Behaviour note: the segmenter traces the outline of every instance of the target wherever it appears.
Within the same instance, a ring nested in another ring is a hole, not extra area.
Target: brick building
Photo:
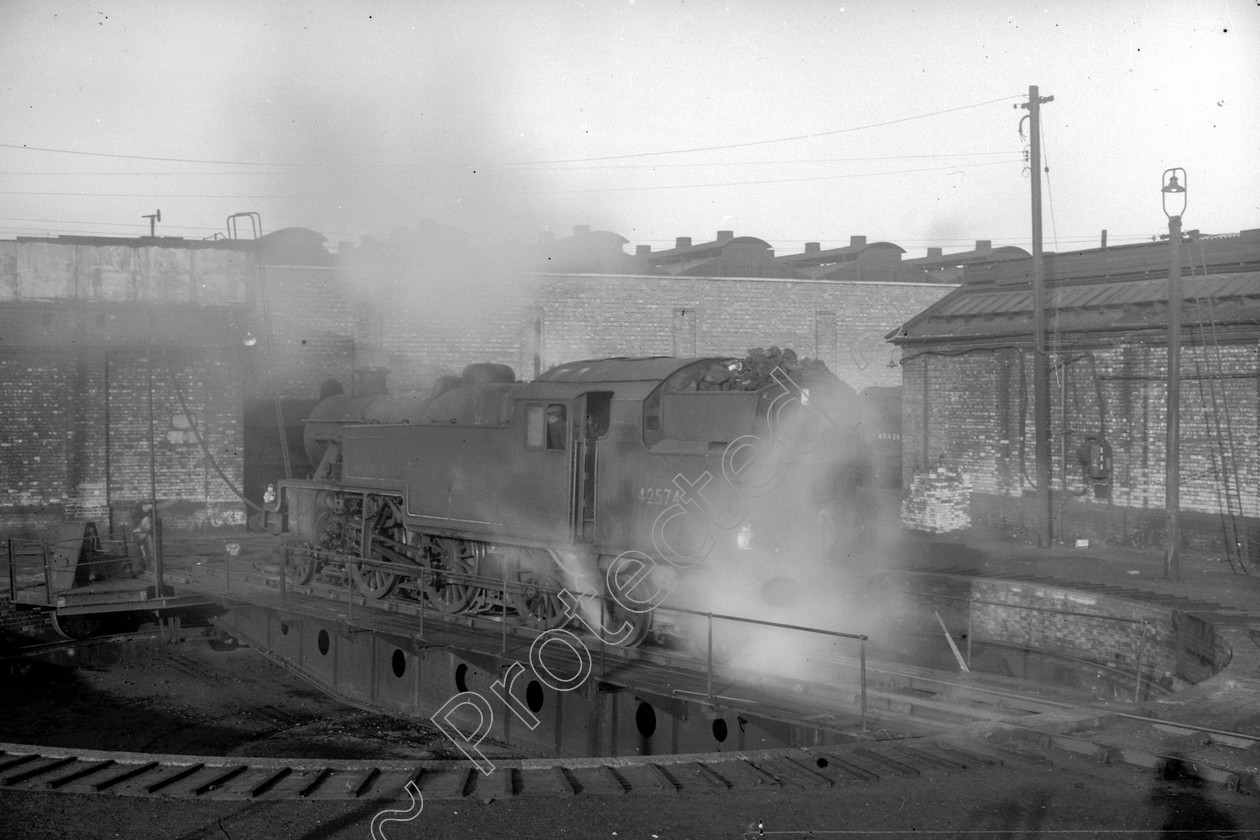
[[[334,309],[343,295],[326,285],[332,267],[294,265],[310,259],[312,236],[284,231],[256,240],[187,240],[163,237],[127,239],[69,236],[0,242],[0,385],[7,396],[0,411],[0,528],[8,534],[37,533],[60,521],[92,519],[103,532],[132,525],[142,505],[157,496],[169,528],[243,525],[245,508],[236,492],[241,487],[247,438],[243,408],[249,400],[309,392],[340,352],[347,370],[353,366],[346,312]],[[287,305],[272,313],[270,301],[294,296],[314,310],[304,314]]]
[[[1051,370],[1048,396],[1052,458],[1052,532],[1058,540],[1087,539],[1137,547],[1161,547],[1165,539],[1165,501],[1169,245],[1152,243],[1047,255],[1044,270]],[[1039,514],[1035,484],[1031,263],[1027,259],[967,267],[963,284],[889,336],[902,353],[904,477],[907,487],[935,475],[965,477],[972,523],[1011,535],[1037,535]],[[1260,230],[1231,236],[1193,237],[1183,248],[1180,506],[1184,545],[1250,564],[1260,553],[1257,532],[1260,491]]]

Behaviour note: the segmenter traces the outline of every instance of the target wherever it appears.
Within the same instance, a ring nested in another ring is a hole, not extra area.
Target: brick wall
[[[52,627],[50,610],[16,604],[5,598],[0,600],[0,651],[6,647],[29,643],[48,638],[54,634]]]
[[[964,640],[969,631],[975,643],[996,642],[1046,652],[1135,675],[1140,651],[1144,679],[1168,689],[1199,682],[1218,672],[1229,661],[1229,646],[1217,637],[1211,625],[1193,615],[1147,603],[1042,584],[954,577],[946,575],[889,573],[883,576],[884,585],[908,594],[914,606],[911,616],[921,622],[926,633],[939,634],[934,613],[939,613],[953,637]]]
[[[831,282],[743,278],[718,279],[605,275],[529,275],[517,286],[499,286],[492,295],[471,295],[468,306],[407,304],[407,296],[385,293],[360,320],[360,359],[374,352],[378,363],[391,368],[391,383],[420,385],[431,375],[457,372],[472,361],[492,361],[512,365],[524,379],[532,377],[535,349],[544,368],[576,359],[624,355],[743,355],[750,347],[778,345],[821,360],[854,388],[900,385],[901,377],[892,347],[883,340],[887,333],[953,288],[937,284]],[[541,334],[541,347],[532,346],[535,334]]]
[[[239,485],[242,476],[242,386],[250,368],[242,341],[258,286],[253,242],[218,243],[65,237],[54,240],[0,242],[0,387],[7,397],[0,409],[0,525],[6,534],[41,538],[63,521],[94,520],[102,532],[131,527],[142,502],[150,501],[150,368],[152,372],[154,458],[157,496],[165,504],[168,529],[243,524],[242,506],[214,472],[192,429],[197,426],[222,470]],[[176,393],[182,392],[194,419],[190,423]]]
[[[676,344],[675,312],[694,311],[694,342],[696,354],[742,354],[751,347],[776,345],[795,349],[800,355],[820,358],[842,379],[856,388],[899,385],[901,377],[893,347],[885,342],[884,335],[953,289],[939,284],[871,283],[741,278],[733,279],[545,275],[535,278],[535,301],[545,310],[548,364],[591,356],[631,354],[672,354]]]
[[[321,384],[330,377],[348,383],[358,363],[356,352],[356,327],[361,315],[341,273],[330,266],[283,266],[261,266],[256,296],[249,320],[249,329],[257,342],[249,351],[247,358],[250,369],[248,398],[271,400],[278,398],[308,399],[318,396]]]
[[[1166,478],[1166,347],[1123,343],[1057,356],[1050,389],[1050,435],[1056,534],[1059,539],[1092,538],[1120,545],[1143,546],[1160,542]],[[917,473],[941,467],[965,471],[972,480],[977,505],[972,518],[976,524],[997,522],[1015,537],[1035,533],[1036,521],[997,499],[1032,501],[1035,496],[1034,410],[1033,371],[1030,352],[1010,348],[953,355],[915,352],[904,360],[903,478],[908,486]],[[1180,504],[1190,528],[1184,526],[1186,546],[1219,553],[1239,537],[1226,514],[1235,513],[1240,534],[1257,527],[1260,484],[1260,394],[1255,343],[1184,348],[1182,365]],[[1077,452],[1089,436],[1101,436],[1111,445],[1111,480],[1101,494],[1087,478]]]
[[[175,529],[244,525],[244,512],[241,502],[215,471],[198,440],[199,434],[220,469],[239,486],[243,472],[243,378],[239,359],[245,351],[236,348],[222,353],[192,349],[155,353],[153,417],[156,494],[160,501],[179,500],[162,512],[166,528]],[[111,408],[109,474],[110,492],[116,520],[129,524],[139,506],[151,497],[148,395],[148,359],[141,354],[120,357],[113,366],[109,387]],[[193,416],[191,424],[184,408]]]
[[[8,396],[0,438],[0,470],[6,478],[0,489],[0,523],[8,533],[36,533],[62,520],[93,520],[104,533],[115,527],[129,527],[140,504],[150,499],[149,363],[144,350],[115,349],[95,351],[41,349],[0,351],[0,386]],[[154,353],[154,456],[159,500],[181,500],[168,514],[168,527],[232,525],[244,522],[239,503],[214,472],[195,437],[177,395],[176,383],[219,466],[230,476],[242,475],[241,405],[243,380],[238,351],[221,353],[186,349]]]

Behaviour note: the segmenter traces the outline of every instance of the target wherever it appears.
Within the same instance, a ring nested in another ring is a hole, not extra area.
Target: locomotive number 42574
[[[639,489],[638,496],[639,503],[649,505],[659,505],[663,506],[681,502],[683,498],[682,491],[675,487],[661,487],[657,488],[648,487]]]

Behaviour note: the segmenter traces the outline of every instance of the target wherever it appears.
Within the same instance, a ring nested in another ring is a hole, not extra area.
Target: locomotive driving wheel
[[[371,544],[368,555],[372,560],[391,560],[382,550],[406,544],[407,534],[402,522],[401,512],[394,501],[386,499],[381,504],[371,526]],[[350,571],[356,587],[364,595],[373,599],[383,599],[391,593],[400,580],[399,575],[386,570],[370,567],[360,562],[350,563]]]
[[[530,569],[521,569],[517,576],[518,587],[509,593],[509,602],[525,625],[537,630],[547,630],[562,626],[569,619],[555,591],[561,588],[559,582],[549,575]]]
[[[423,563],[426,568],[423,589],[427,601],[441,612],[452,614],[467,610],[479,588],[454,580],[451,575],[472,575],[478,571],[477,554],[473,546],[464,540],[443,537],[429,539],[425,547]]]
[[[630,610],[617,596],[611,594],[604,600],[609,614],[605,622],[606,631],[614,635],[617,639],[618,647],[636,647],[646,640],[652,626],[653,613],[651,609]],[[637,579],[638,573],[631,569],[618,568],[615,578],[618,592],[625,593],[624,599],[638,606],[649,601],[649,594],[644,592],[641,599],[633,596],[640,595],[639,590],[648,585],[642,580]],[[628,624],[629,632],[625,629]]]

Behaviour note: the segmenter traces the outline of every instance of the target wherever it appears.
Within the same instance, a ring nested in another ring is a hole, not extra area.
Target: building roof
[[[572,236],[558,239],[552,236],[544,236],[535,248],[533,259],[539,270],[552,272],[605,273],[629,271],[633,260],[623,249],[629,240],[619,234],[609,231],[592,231],[587,225],[575,226]]]
[[[902,254],[906,251],[896,244],[884,241],[867,243],[864,236],[851,237],[851,245],[824,250],[818,247],[819,243],[806,243],[806,250],[802,253],[785,255],[776,257],[776,262],[787,264],[799,268],[814,266],[828,266],[838,263],[844,263],[858,260],[864,252],[892,251],[896,254]]]
[[[690,237],[677,237],[675,248],[658,251],[652,251],[641,255],[647,262],[656,264],[674,262],[683,262],[719,256],[728,248],[733,246],[766,252],[768,256],[773,257],[772,245],[764,240],[750,236],[734,236],[733,231],[718,231],[717,237],[714,241],[692,244]]]
[[[1168,326],[1168,278],[1104,279],[1085,282],[1047,283],[1045,311],[1049,328],[1058,333],[1091,334],[1104,339],[1117,335],[1131,336],[1138,331],[1163,332]],[[1000,340],[1006,343],[1032,343],[1033,303],[1031,284],[1003,288],[962,286],[886,336],[896,344],[957,343],[985,344]],[[1222,338],[1241,333],[1253,337],[1260,328],[1260,271],[1228,272],[1195,275],[1187,268],[1182,279],[1182,322],[1189,328],[1211,326]]]
[[[940,248],[929,249],[929,254],[924,257],[902,260],[903,265],[929,270],[952,268],[987,262],[1030,258],[1031,254],[1024,249],[1014,246],[1001,246],[993,248],[990,240],[979,240],[972,250],[947,254],[943,254]]]

